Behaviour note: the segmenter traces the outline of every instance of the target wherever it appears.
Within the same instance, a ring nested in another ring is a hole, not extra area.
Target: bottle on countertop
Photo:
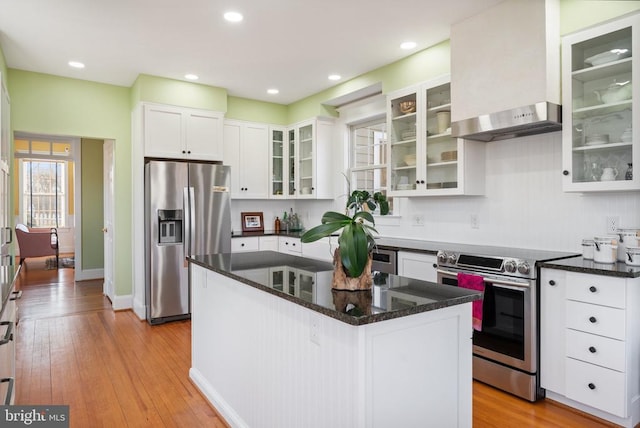
[[[280,233],[281,226],[281,222],[278,216],[277,216],[275,220],[274,225],[275,232],[276,234]]]

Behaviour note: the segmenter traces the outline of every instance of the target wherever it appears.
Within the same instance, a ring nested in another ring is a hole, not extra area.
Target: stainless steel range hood
[[[562,119],[561,106],[550,102],[539,102],[534,104],[458,121],[452,123],[452,136],[472,140],[488,142],[562,130]]]

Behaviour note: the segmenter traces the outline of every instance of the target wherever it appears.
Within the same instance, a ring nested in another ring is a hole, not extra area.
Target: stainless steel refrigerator
[[[229,252],[231,247],[230,190],[230,167],[215,163],[148,160],[145,164],[145,219],[146,303],[147,319],[150,324],[157,324],[169,321],[190,318],[190,297],[187,256]]]

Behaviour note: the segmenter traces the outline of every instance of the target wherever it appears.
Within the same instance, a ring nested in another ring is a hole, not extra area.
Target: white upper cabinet
[[[148,157],[155,157],[175,159],[209,160],[218,161],[222,160],[223,150],[222,130],[223,114],[211,111],[155,104],[144,104],[144,155]]]
[[[286,139],[287,133],[286,127],[272,126],[269,130],[269,135],[270,139],[269,146],[269,168],[271,179],[270,198],[279,199],[286,198],[289,194],[289,187],[293,188],[293,182],[289,182],[288,177],[288,172],[290,168],[289,161],[289,145]]]
[[[269,154],[269,128],[266,124],[229,120],[225,120],[223,133],[224,147],[224,164],[231,166],[231,197],[235,199],[267,199],[269,194],[269,179],[268,172],[269,164],[268,160]]]
[[[632,166],[640,161],[639,147],[640,129],[639,105],[640,99],[640,86],[637,78],[640,67],[640,57],[638,47],[640,43],[639,26],[640,15],[634,15],[565,36],[562,41],[563,112],[563,186],[565,191],[615,191],[640,189],[640,177],[632,172]]]
[[[288,198],[309,199],[333,199],[331,174],[333,170],[331,162],[332,151],[331,146],[333,130],[333,121],[325,119],[314,119],[299,123],[288,128],[286,145],[283,155],[286,160],[286,189],[283,189],[283,194],[287,194]]]
[[[451,135],[451,96],[449,76],[445,76],[426,83],[391,93],[387,98],[387,139],[390,156],[388,172],[391,196],[411,196],[481,194],[484,192],[484,143],[454,138]]]

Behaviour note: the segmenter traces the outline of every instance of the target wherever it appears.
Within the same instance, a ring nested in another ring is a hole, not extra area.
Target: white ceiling
[[[321,1],[293,0],[0,0],[0,42],[8,67],[130,87],[140,73],[183,80],[186,73],[198,74],[200,83],[225,88],[230,95],[287,104],[336,85],[326,78],[331,73],[341,74],[344,81],[397,60],[449,38],[450,25],[503,0],[404,0],[397,2],[386,0],[325,0]],[[245,21],[235,24],[227,23],[221,16],[228,10],[241,11]],[[398,45],[405,40],[417,41],[417,48],[403,52]],[[84,70],[71,69],[67,64],[72,59],[87,64]],[[272,86],[281,92],[273,97],[265,92]]]

